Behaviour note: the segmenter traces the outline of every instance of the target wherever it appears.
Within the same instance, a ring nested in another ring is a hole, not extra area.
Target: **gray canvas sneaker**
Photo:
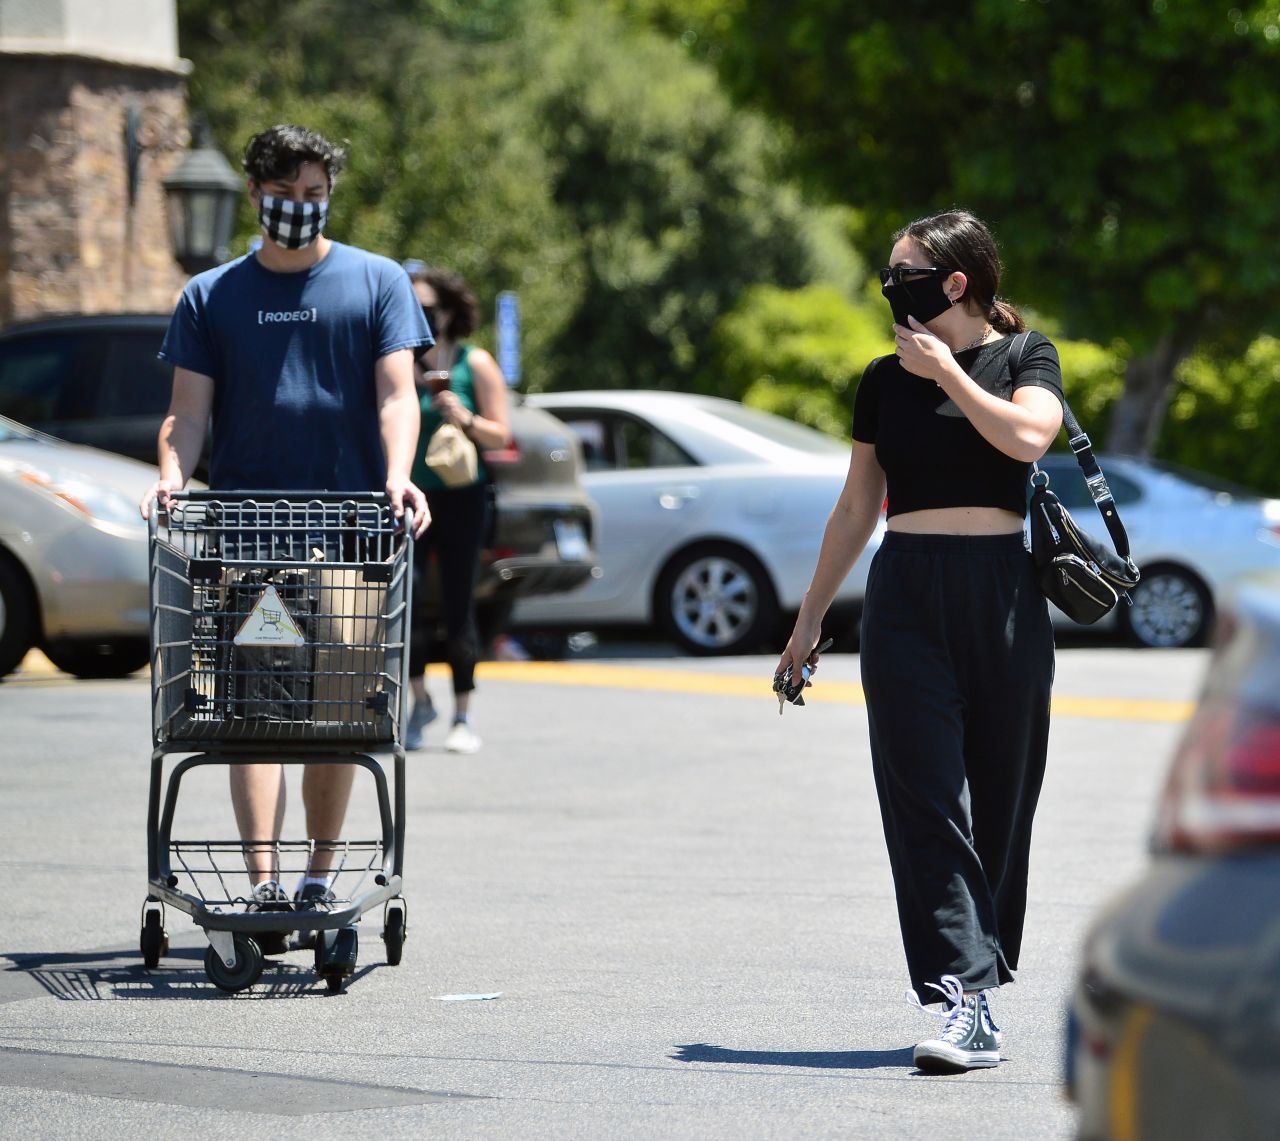
[[[294,907],[297,912],[317,911],[328,912],[332,910],[335,900],[334,893],[325,885],[313,882],[304,884],[294,896]],[[290,950],[306,950],[314,948],[316,940],[315,931],[297,931],[290,945]]]
[[[288,895],[276,880],[269,880],[257,885],[253,891],[246,907],[246,912],[288,912],[292,910]],[[282,955],[288,948],[287,934],[283,932],[266,931],[257,933],[255,937],[263,954],[267,956]]]
[[[414,704],[404,732],[403,747],[409,751],[420,750],[424,744],[424,731],[436,718],[438,714],[429,696],[425,701]]]
[[[921,1042],[914,1049],[913,1062],[922,1071],[934,1073],[954,1073],[976,1068],[987,1068],[997,1066],[1001,1060],[999,1033],[991,1019],[985,994],[964,994],[962,984],[953,976],[943,976],[941,986],[929,984],[942,992],[952,1006],[947,1013],[935,1016],[945,1018],[944,1028],[939,1036]]]
[[[989,991],[982,991],[980,995],[982,1009],[982,1013],[985,1018],[994,1039],[997,1047],[1002,1046],[1002,1032],[994,1020],[990,1007],[988,995]]]

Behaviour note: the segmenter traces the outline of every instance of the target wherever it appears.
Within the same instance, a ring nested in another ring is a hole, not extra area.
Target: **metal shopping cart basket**
[[[383,494],[189,492],[175,496],[168,512],[151,511],[150,564],[153,747],[148,812],[148,895],[143,907],[140,945],[145,966],[151,969],[168,950],[165,905],[188,912],[208,936],[205,970],[212,983],[231,993],[251,987],[263,973],[263,942],[315,943],[315,967],[330,991],[339,991],[356,966],[358,917],[381,904],[387,963],[399,965],[406,931],[406,905],[401,897],[404,844],[404,752],[401,740],[407,682],[413,527],[408,510],[401,525]],[[256,841],[174,837],[173,829],[182,778],[198,765],[265,764],[355,764],[373,775],[381,834],[371,839]],[[328,910],[247,911],[249,851],[269,851],[279,879],[309,870],[319,854],[333,875]],[[390,795],[383,761],[393,760],[394,780]]]

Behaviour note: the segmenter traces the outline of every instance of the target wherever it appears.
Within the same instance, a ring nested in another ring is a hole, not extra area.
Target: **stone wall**
[[[187,145],[184,79],[179,74],[72,56],[7,55],[0,59],[0,326],[52,313],[169,310],[184,278],[170,251],[162,181]],[[141,149],[135,202],[129,204],[124,132],[127,109],[131,102],[137,107]]]

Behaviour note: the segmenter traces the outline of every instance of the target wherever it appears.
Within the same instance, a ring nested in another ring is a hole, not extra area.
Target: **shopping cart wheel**
[[[236,933],[233,938],[236,963],[233,967],[228,967],[211,944],[205,951],[205,966],[207,977],[219,988],[232,994],[248,988],[258,981],[263,971],[264,957],[255,939]]]
[[[329,993],[337,993],[342,990],[346,979],[354,973],[358,955],[358,935],[355,926],[317,932],[315,956],[316,971],[324,980]]]
[[[401,964],[404,941],[406,936],[405,911],[403,906],[393,902],[387,906],[382,937],[385,944],[386,960],[389,966],[397,966]]]
[[[142,926],[140,936],[140,949],[143,960],[143,964],[146,969],[153,969],[158,966],[160,958],[169,952],[169,942],[167,932],[164,928],[162,914],[158,908],[144,909]]]

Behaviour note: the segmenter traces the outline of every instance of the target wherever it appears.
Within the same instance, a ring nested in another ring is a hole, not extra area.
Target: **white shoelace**
[[[951,1006],[950,1010],[936,1011],[930,1010],[922,1003],[914,990],[908,989],[905,993],[908,1003],[931,1017],[947,1020],[939,1037],[943,1041],[959,1040],[968,1035],[972,1029],[976,1006],[970,1007],[965,1004],[963,985],[956,976],[943,975],[939,984],[929,983],[925,985],[940,992]]]

